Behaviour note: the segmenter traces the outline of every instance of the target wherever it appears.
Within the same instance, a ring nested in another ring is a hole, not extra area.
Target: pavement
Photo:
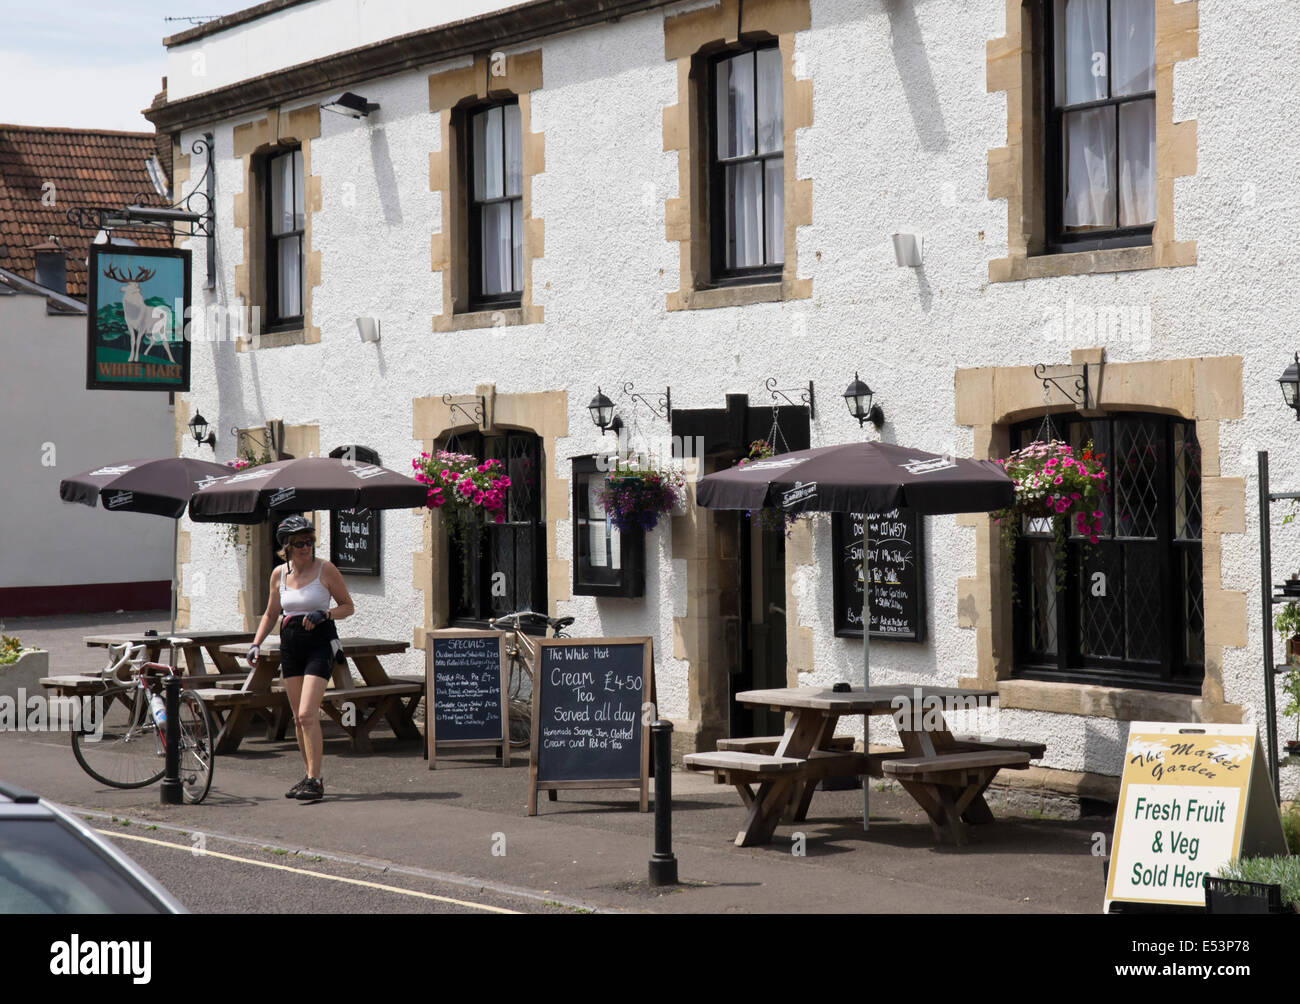
[[[990,798],[998,821],[974,830],[966,847],[935,846],[926,816],[902,790],[872,790],[870,829],[861,828],[861,790],[818,792],[806,823],[782,825],[770,845],[741,849],[732,843],[744,817],[737,793],[706,775],[677,771],[673,775],[673,847],[682,883],[666,889],[649,888],[646,875],[653,846],[653,813],[638,813],[635,791],[564,791],[554,803],[541,798],[537,817],[527,816],[528,768],[526,750],[507,769],[483,755],[440,756],[433,772],[417,746],[376,729],[373,754],[354,754],[342,732],[327,722],[324,769],[327,797],[317,804],[285,800],[282,793],[303,774],[296,744],[250,737],[236,754],[217,759],[211,795],[198,806],[161,806],[156,786],[131,792],[104,788],[79,770],[63,734],[0,732],[0,776],[107,824],[127,820],[135,832],[175,841],[201,834],[215,846],[258,848],[335,863],[350,874],[404,875],[436,887],[478,891],[498,902],[545,904],[546,910],[723,914],[787,912],[957,913],[1100,913],[1104,889],[1102,868],[1093,853],[1109,841],[1114,818],[1063,820],[1022,815]],[[99,669],[104,653],[81,644],[83,634],[166,628],[166,613],[77,615],[9,620],[2,629],[51,652],[51,673]],[[351,906],[303,904],[302,909],[360,911],[384,907],[356,902]],[[242,905],[233,897],[208,908],[239,913]]]

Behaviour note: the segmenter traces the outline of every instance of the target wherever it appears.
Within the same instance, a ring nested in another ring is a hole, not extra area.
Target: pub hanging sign
[[[186,322],[190,312],[191,251],[180,249],[142,248],[113,245],[92,245],[89,250],[87,315],[88,321],[87,389],[114,390],[189,391],[190,381],[190,343],[186,336]]]

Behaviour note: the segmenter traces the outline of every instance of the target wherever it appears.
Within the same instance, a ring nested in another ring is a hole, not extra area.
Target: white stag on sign
[[[131,349],[127,362],[138,362],[141,354],[141,344],[146,334],[150,338],[142,351],[147,352],[155,345],[161,343],[169,361],[174,364],[175,360],[170,350],[168,332],[170,328],[171,312],[166,306],[150,306],[145,302],[139,285],[154,277],[155,270],[142,268],[126,276],[111,265],[104,270],[104,276],[122,284],[122,304],[124,320],[130,335]]]

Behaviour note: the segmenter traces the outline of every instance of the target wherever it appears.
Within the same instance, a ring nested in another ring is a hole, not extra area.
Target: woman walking
[[[338,635],[333,622],[353,614],[354,607],[340,572],[331,562],[315,558],[315,529],[303,516],[291,516],[280,523],[276,534],[286,563],[272,571],[268,604],[247,657],[251,665],[256,663],[261,644],[279,621],[281,671],[293,713],[298,744],[306,769],[306,776],[285,794],[289,798],[311,801],[324,797],[324,786],[321,771],[323,746],[319,715],[321,701],[335,661]]]

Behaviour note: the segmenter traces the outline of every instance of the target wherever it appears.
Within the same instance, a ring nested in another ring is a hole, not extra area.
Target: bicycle
[[[164,686],[176,674],[175,666],[143,661],[144,644],[109,646],[109,663],[102,672],[104,684],[102,692],[92,695],[99,704],[94,722],[82,724],[70,734],[74,756],[80,766],[94,779],[111,787],[127,789],[141,788],[159,781],[165,773],[166,740]],[[208,794],[212,781],[215,740],[211,716],[201,697],[190,689],[181,689],[178,705],[178,726],[180,738],[180,777],[185,802],[192,804],[200,803]],[[186,639],[168,638],[173,662],[177,645],[184,644]]]
[[[576,619],[571,616],[555,618],[530,610],[524,610],[489,619],[489,627],[507,632],[506,651],[510,666],[508,682],[509,740],[512,748],[529,747],[531,740],[531,714],[533,667],[536,662],[536,645],[531,639],[531,634],[537,633],[544,638],[547,628],[552,629],[551,637],[560,638],[568,637],[564,632]],[[523,693],[525,679],[528,683],[527,694]]]

